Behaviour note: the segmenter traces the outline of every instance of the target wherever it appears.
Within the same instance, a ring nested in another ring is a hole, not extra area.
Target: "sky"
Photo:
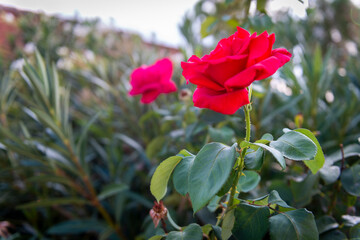
[[[0,0],[0,4],[8,6],[15,7],[26,10],[41,11],[50,14],[59,14],[70,18],[76,14],[81,18],[89,18],[100,17],[105,24],[109,24],[112,22],[117,27],[122,30],[138,33],[148,40],[153,39],[154,33],[156,42],[166,44],[170,46],[177,46],[184,42],[178,29],[178,25],[186,12],[191,10],[198,0],[102,0],[100,1],[86,0]],[[296,15],[301,17],[305,15],[305,9],[308,5],[308,0],[302,4],[297,0],[271,0],[269,8],[278,10],[282,7],[289,8]]]

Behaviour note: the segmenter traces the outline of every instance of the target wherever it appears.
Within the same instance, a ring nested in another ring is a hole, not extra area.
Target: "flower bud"
[[[157,202],[155,200],[153,208],[149,211],[151,212],[149,213],[152,219],[156,229],[157,225],[158,227],[159,222],[161,219],[165,220],[167,215],[167,208],[163,205],[163,201]]]

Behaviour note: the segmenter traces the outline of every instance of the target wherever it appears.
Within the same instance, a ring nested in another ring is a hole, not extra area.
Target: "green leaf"
[[[257,0],[257,5],[256,7],[258,11],[262,13],[266,13],[266,6],[267,0]]]
[[[284,208],[294,209],[294,208],[290,206],[283,200],[282,199],[279,194],[276,190],[274,190],[270,192],[268,199],[268,204],[272,205],[275,204]]]
[[[225,214],[222,225],[221,238],[224,240],[225,240],[229,239],[232,235],[232,230],[235,222],[235,218],[234,213],[235,213],[235,209],[234,209],[232,210],[231,210]]]
[[[339,178],[340,174],[340,167],[336,166],[325,166],[319,170],[320,176],[324,181],[326,185],[332,184],[333,183]]]
[[[231,140],[234,138],[235,134],[234,130],[230,128],[225,126],[221,128],[214,128],[210,126],[209,129],[209,131],[210,139],[215,142],[221,142],[226,144],[230,144],[234,141]]]
[[[81,205],[88,204],[90,203],[86,200],[79,198],[49,198],[47,199],[39,199],[36,201],[24,204],[17,207],[17,209],[23,209],[41,207],[50,207],[56,205]]]
[[[150,240],[160,240],[164,238],[165,237],[161,236],[157,235],[158,236],[154,236],[150,238],[148,239]]]
[[[316,154],[313,160],[308,161],[304,161],[304,164],[310,169],[313,174],[316,174],[323,166],[325,162],[325,158],[321,147],[319,143],[314,134],[310,131],[309,130],[300,128],[301,129],[296,129],[293,131],[299,132],[303,134],[309,138],[315,143],[317,150]]]
[[[152,194],[156,199],[159,202],[165,195],[166,194],[168,181],[172,172],[177,165],[182,159],[182,157],[180,156],[172,156],[163,161],[157,168],[155,171],[151,180],[150,186],[150,190]]]
[[[348,194],[355,196],[360,197],[360,164],[356,164],[349,168],[344,170],[341,174],[341,182],[343,187]]]
[[[211,212],[215,212],[218,207],[219,207],[219,203],[221,199],[222,196],[219,196],[217,195],[213,197],[209,202],[207,206],[208,210]]]
[[[252,150],[248,150],[247,152],[252,151],[246,155],[244,160],[246,169],[253,170],[260,170],[263,164],[263,162],[265,154],[263,149],[262,148],[258,148],[256,151]]]
[[[176,155],[186,157],[192,156],[196,156],[194,155],[185,149],[182,150]]]
[[[194,212],[196,212],[207,204],[211,199],[221,188],[226,181],[234,164],[236,157],[236,143],[231,147],[218,143],[209,143],[204,146],[195,157],[194,162],[191,168],[189,178],[189,193]]]
[[[195,158],[194,154],[193,156],[188,156],[183,158],[181,162],[175,167],[173,175],[173,180],[174,186],[177,192],[184,196],[188,193],[189,189],[188,184],[188,179],[191,167],[192,167]]]
[[[216,17],[212,16],[208,16],[203,22],[201,25],[200,34],[201,32],[201,37],[204,38],[209,35],[211,31],[215,25],[218,21],[218,19]]]
[[[211,224],[205,224],[207,225],[201,226],[201,228],[203,233],[207,235],[209,235],[210,231],[213,229]]]
[[[227,193],[229,192],[230,188],[231,188],[233,183],[236,176],[236,171],[233,169],[232,169],[229,176],[226,181],[223,185],[222,187],[216,195],[220,197],[221,197]]]
[[[120,183],[113,183],[103,187],[103,188],[101,192],[98,196],[98,199],[101,200],[106,199],[106,198],[114,195],[124,191],[128,189],[128,186],[126,184]]]
[[[203,235],[201,227],[197,224],[193,223],[188,226],[182,231],[173,231],[169,233],[166,239],[169,240],[180,240],[178,239],[185,240],[202,240],[202,235]]]
[[[158,136],[151,141],[146,148],[146,156],[150,159],[151,159],[157,156],[158,154],[162,149],[166,140],[167,139],[163,136]]]
[[[287,132],[275,141],[270,142],[270,147],[274,148],[281,152],[283,156],[290,159],[299,161],[302,160],[309,160],[314,159],[317,151],[317,148],[314,142],[309,138],[303,134],[295,131]]]
[[[333,217],[329,216],[323,216],[318,219],[316,219],[316,223],[319,234],[321,234],[330,230],[336,229],[340,226],[339,225]]]
[[[268,231],[269,225],[268,219],[270,216],[270,212],[268,206],[253,206],[245,204],[239,204],[234,213],[235,217],[235,222],[234,227],[232,231],[234,236],[238,239],[242,239],[261,240]]]
[[[315,240],[319,239],[319,236],[313,214],[305,209],[299,209],[291,211],[285,213],[281,213],[277,215],[270,217],[270,236],[272,240],[290,240],[288,239],[295,240]]]
[[[80,219],[78,220],[71,220],[63,222],[60,223],[53,226],[47,230],[47,234],[57,235],[74,234],[78,234],[90,232],[94,232],[99,233],[103,231],[108,226],[104,223],[94,219]]]
[[[221,227],[212,225],[213,233],[218,240],[222,240],[222,239],[221,235],[222,231]],[[210,239],[212,239],[211,236]]]
[[[265,155],[263,148],[260,148],[256,149],[248,149],[244,160],[246,169],[253,170],[260,170],[263,164],[263,162]],[[268,144],[269,142],[273,140],[273,136],[271,134],[267,133],[263,135],[260,140],[256,141],[256,143]]]
[[[312,196],[319,192],[318,185],[319,178],[318,175],[315,175],[309,174],[304,180],[299,182],[292,180],[290,182],[290,186],[291,190],[296,206],[305,206],[311,202],[312,198]]]
[[[342,232],[338,230],[332,230],[334,231],[330,231],[323,234],[321,234],[320,239],[321,240],[346,240],[348,239],[346,235]],[[359,240],[357,239],[349,239],[352,240]]]
[[[261,179],[260,175],[256,172],[254,171],[250,171],[244,170],[243,173],[244,175],[241,176],[237,185],[238,191],[241,192],[248,192],[252,190],[257,186]]]
[[[262,197],[252,200],[246,200],[250,205],[254,204],[262,206],[271,206],[272,208],[276,208],[276,207],[281,211],[285,212],[288,211],[295,210],[294,208],[290,206],[283,200],[275,189],[268,194]],[[274,210],[270,210],[271,213]]]
[[[253,143],[253,144],[258,146],[264,149],[265,149],[271,153],[275,158],[282,168],[283,169],[285,169],[286,165],[285,159],[284,158],[281,152],[274,148],[273,148],[261,143]]]
[[[358,224],[354,226],[350,229],[350,239],[360,239],[360,224]]]
[[[157,235],[158,236],[154,236],[150,238],[148,239],[150,240],[160,240],[164,238],[165,237],[161,236]]]

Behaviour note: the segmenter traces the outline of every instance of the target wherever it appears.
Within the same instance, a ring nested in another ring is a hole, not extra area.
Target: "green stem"
[[[169,212],[168,210],[167,214],[167,218],[172,226],[176,229],[180,231],[181,231],[181,227],[177,225],[171,217],[170,213]]]
[[[243,148],[241,152],[240,156],[236,162],[235,167],[236,171],[236,176],[233,182],[230,194],[230,197],[227,209],[228,212],[228,209],[233,207],[234,200],[236,192],[237,184],[239,180],[242,173],[242,171],[244,167],[244,159],[246,154],[247,148]],[[251,105],[249,104],[243,107],[245,115],[246,127],[246,132],[245,141],[249,142],[250,140],[251,128],[250,115]]]

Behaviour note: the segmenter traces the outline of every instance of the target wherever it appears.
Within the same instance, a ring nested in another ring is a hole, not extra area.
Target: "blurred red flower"
[[[158,61],[154,64],[150,66],[142,66],[136,69],[132,72],[131,77],[130,84],[133,86],[129,93],[132,96],[142,94],[141,102],[147,104],[153,102],[157,98],[159,94],[164,93],[168,93],[173,92],[177,90],[175,83],[171,79],[173,68],[172,63],[167,57]]]
[[[194,105],[201,108],[208,108],[220,113],[227,114],[234,114],[240,107],[249,103],[247,87],[256,80],[262,80],[272,75],[282,66],[290,60],[291,55],[285,48],[272,49],[275,39],[275,34],[268,35],[266,31],[259,35],[255,33],[251,35],[244,29],[238,27],[236,32],[232,35],[219,41],[216,47],[211,53],[200,58],[194,55],[189,58],[188,62],[182,62],[183,76],[189,81],[198,86],[193,95]]]

